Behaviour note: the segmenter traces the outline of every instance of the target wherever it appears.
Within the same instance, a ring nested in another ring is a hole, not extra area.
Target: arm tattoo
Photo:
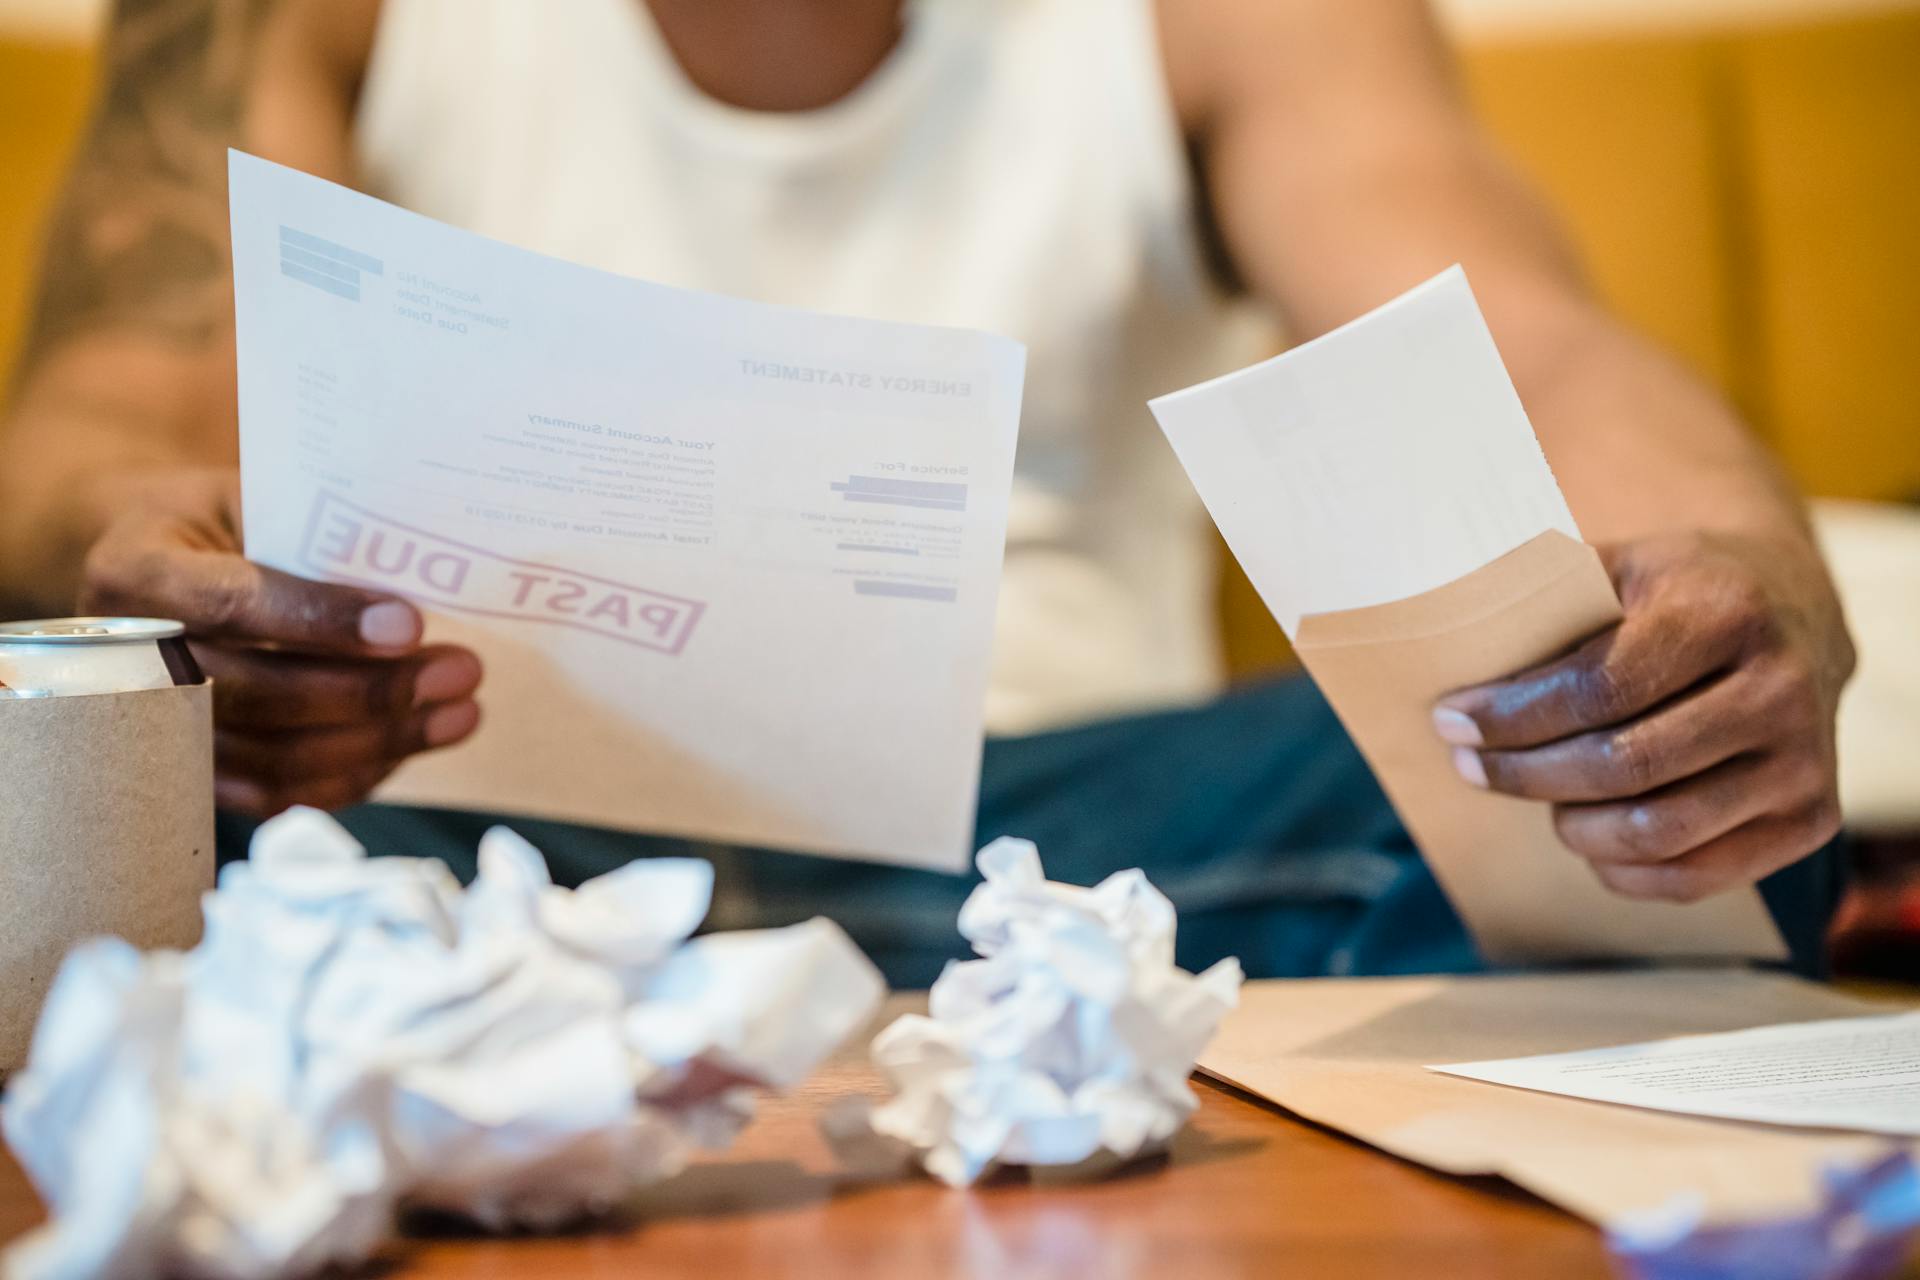
[[[28,358],[80,332],[130,328],[183,345],[201,345],[218,335],[231,316],[229,238],[225,202],[226,147],[238,139],[246,91],[262,29],[277,0],[118,0],[103,52],[103,96],[54,218]]]

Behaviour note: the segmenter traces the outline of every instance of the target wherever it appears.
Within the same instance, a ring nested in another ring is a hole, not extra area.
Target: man
[[[471,653],[421,643],[421,617],[404,601],[255,568],[240,556],[222,147],[230,143],[530,247],[665,281],[844,311],[996,328],[1029,342],[1031,368],[1002,601],[980,832],[1034,835],[1057,875],[1080,879],[1144,861],[1186,912],[1189,963],[1235,948],[1257,973],[1463,966],[1471,951],[1350,748],[1307,687],[1289,682],[1212,703],[1201,517],[1140,406],[1148,396],[1245,361],[1229,292],[1251,294],[1305,339],[1462,260],[1583,530],[1602,547],[1627,619],[1566,657],[1436,707],[1435,732],[1457,750],[1462,782],[1552,802],[1563,839],[1617,893],[1682,902],[1757,881],[1803,859],[1837,832],[1833,714],[1853,656],[1832,591],[1793,497],[1721,400],[1595,304],[1556,228],[1474,128],[1421,0],[568,0],[121,0],[110,38],[107,97],[59,218],[30,361],[6,424],[0,482],[0,591],[29,606],[181,617],[218,689],[219,800],[227,810],[263,815],[293,803],[351,806],[410,754],[455,744],[477,728],[483,675]],[[904,980],[925,980],[947,945],[958,880],[731,854],[721,860],[737,921],[831,909]],[[536,834],[575,876],[634,855],[643,841],[549,828]],[[1807,869],[1770,895],[1804,952],[1817,934],[1825,895]],[[442,816],[361,812],[362,828],[416,848],[462,825]]]

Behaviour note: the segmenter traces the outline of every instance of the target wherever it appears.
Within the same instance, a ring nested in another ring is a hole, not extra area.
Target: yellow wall
[[[1601,291],[1624,313],[1679,352],[1733,395],[1810,490],[1826,495],[1874,498],[1920,497],[1920,192],[1920,11],[1911,8],[1790,25],[1624,38],[1552,37],[1487,44],[1471,51],[1466,65],[1481,112],[1575,227]]]
[[[32,264],[41,238],[48,205],[89,104],[93,57],[87,44],[37,33],[31,38],[8,38],[0,32],[0,390],[7,385],[31,292]]]
[[[1754,226],[1751,262],[1759,306],[1753,328],[1755,397],[1774,442],[1801,481],[1814,493],[1871,498],[1920,498],[1920,14],[1910,14],[1754,38],[1739,47],[1737,90],[1746,131],[1745,170]]]
[[[1773,24],[1798,24],[1920,7],[1915,0],[1428,0],[1443,22],[1459,37],[1471,43],[1484,43],[1517,35],[1599,35],[1679,33],[1694,34],[1710,31],[1755,31]]]

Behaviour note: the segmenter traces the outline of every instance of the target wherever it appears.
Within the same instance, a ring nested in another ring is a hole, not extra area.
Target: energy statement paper
[[[1024,372],[1021,344],[984,333],[846,318],[644,283],[495,242],[238,151],[229,156],[246,554],[287,573],[395,592],[426,610],[429,640],[470,646],[486,665],[483,725],[466,744],[408,761],[377,794],[388,801],[537,816],[702,839],[961,870],[971,847],[990,652]]]

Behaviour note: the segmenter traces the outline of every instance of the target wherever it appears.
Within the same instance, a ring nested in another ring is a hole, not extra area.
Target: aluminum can
[[[203,677],[186,643],[182,623],[157,619],[113,617],[76,617],[0,624],[0,699],[56,697],[125,692],[200,684]]]

